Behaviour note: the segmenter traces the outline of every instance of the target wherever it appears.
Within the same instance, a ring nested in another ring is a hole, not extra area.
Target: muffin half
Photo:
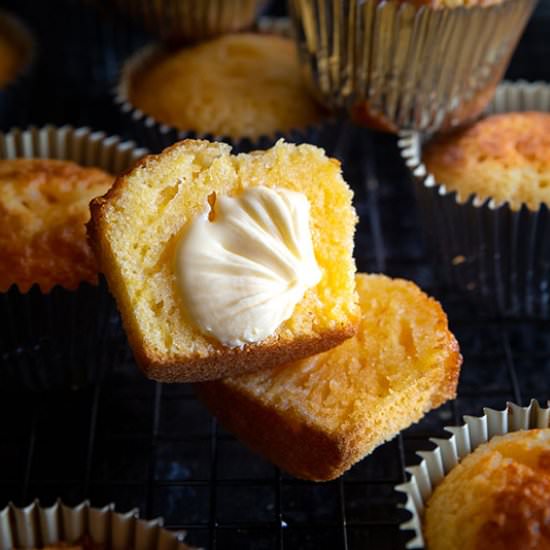
[[[342,178],[338,160],[328,158],[320,148],[278,142],[272,149],[233,156],[227,144],[188,139],[165,150],[161,155],[147,157],[119,179],[109,193],[93,202],[90,235],[102,268],[117,301],[135,357],[149,378],[167,382],[200,381],[269,368],[334,347],[354,334],[358,318],[354,280],[355,266],[352,254],[356,214],[351,204],[352,192]]]
[[[314,480],[327,480],[337,477],[359,460],[412,423],[418,421],[427,411],[440,405],[455,395],[461,360],[457,342],[449,330],[446,317],[439,304],[421,291],[412,283],[376,275],[358,274],[356,278],[361,314],[360,325],[356,336],[330,351],[271,370],[197,385],[198,394],[225,427],[236,434],[244,443],[296,477]]]

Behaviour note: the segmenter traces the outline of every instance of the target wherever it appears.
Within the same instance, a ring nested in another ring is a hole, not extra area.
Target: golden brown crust
[[[143,347],[141,340],[133,337],[132,333],[127,330],[127,335],[131,343],[136,361],[147,377],[160,382],[175,383],[214,380],[229,376],[236,376],[263,369],[270,369],[293,360],[301,359],[332,348],[338,345],[355,334],[355,327],[350,326],[342,329],[316,337],[304,338],[297,338],[289,342],[275,342],[271,344],[256,344],[248,345],[242,349],[238,348],[219,348],[217,352],[206,357],[188,358],[183,365],[182,361],[167,362],[165,357],[158,357],[153,353]]]
[[[344,464],[349,462],[347,449],[336,439],[315,426],[304,423],[303,419],[289,418],[284,411],[266,407],[251,395],[233,390],[231,387],[215,382],[194,385],[199,397],[221,424],[237,436],[253,450],[266,457],[275,464],[296,477],[314,480],[326,480],[338,477]]]
[[[246,138],[257,139],[264,136],[317,124],[326,116],[325,110],[314,101],[303,84],[295,46],[291,39],[274,34],[260,33],[236,33],[223,36],[175,51],[141,52],[126,65],[120,85],[123,94],[132,105],[158,122],[181,130],[218,136],[229,136],[234,139]]]
[[[525,203],[532,209],[536,209],[542,201],[550,205],[550,197],[548,189],[550,182],[550,114],[539,112],[524,112],[522,113],[508,113],[490,116],[465,129],[437,138],[427,145],[423,153],[423,160],[429,172],[433,174],[438,182],[442,183],[450,190],[457,191],[464,199],[473,194],[483,199],[493,199],[498,203],[508,201],[515,210]]]
[[[507,468],[510,481],[507,488],[493,495],[491,515],[478,531],[476,543],[476,550],[491,550],[524,549],[546,550],[550,548],[550,475],[542,476],[534,474],[525,475],[515,464],[509,464]]]
[[[465,550],[491,550],[524,549],[547,550],[550,546],[550,429],[523,430],[495,437],[464,458],[443,480],[437,487],[427,503],[424,531],[429,550],[453,550],[459,547]]]
[[[347,410],[337,428],[333,430],[312,407],[299,408],[290,403],[280,405],[281,395],[271,396],[272,387],[257,386],[260,377],[269,378],[273,386],[276,380],[290,392],[290,386],[299,382],[302,376],[311,376],[321,386],[321,366],[331,361],[340,370],[338,354],[343,354],[345,362],[364,361],[359,354],[368,352],[368,344],[362,341],[362,332],[365,328],[360,327],[357,338],[349,340],[338,348],[308,360],[278,367],[266,374],[250,375],[241,379],[225,380],[195,385],[199,396],[224,426],[254,450],[296,477],[319,481],[334,479],[383,442],[393,437],[402,429],[421,418],[426,411],[438,406],[455,395],[462,360],[456,340],[448,329],[446,316],[439,304],[419,291],[415,285],[407,281],[395,280],[392,284],[425,301],[421,307],[429,308],[436,319],[434,332],[446,335],[443,343],[434,341],[434,347],[444,360],[443,364],[434,365],[427,374],[420,374],[403,388],[389,390],[390,398],[381,410],[372,407],[356,420],[346,421],[356,413]],[[377,362],[374,350],[370,364],[365,364],[371,375],[385,377]],[[363,369],[358,382],[376,392],[375,384]],[[354,400],[364,399],[349,384],[340,391],[354,394]],[[392,298],[389,294],[379,297],[381,312]],[[392,348],[395,344],[389,336],[380,343],[380,347]],[[355,339],[363,349],[356,351],[357,355],[350,355]],[[407,376],[410,365],[403,365],[403,376]],[[340,384],[336,376],[330,382],[334,385]],[[381,276],[369,276],[382,280],[387,280]],[[359,292],[361,300],[361,285],[358,285]]]
[[[16,159],[0,161],[0,185],[3,191],[0,197],[0,250],[3,260],[0,266],[0,291],[5,291],[15,283],[23,293],[34,284],[38,284],[43,292],[47,292],[55,285],[74,290],[82,282],[97,283],[97,264],[87,241],[85,225],[90,216],[88,204],[92,198],[104,193],[112,183],[113,177],[102,170],[80,166],[73,162],[45,159]]]

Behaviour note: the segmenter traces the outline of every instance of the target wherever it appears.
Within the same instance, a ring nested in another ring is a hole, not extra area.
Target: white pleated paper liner
[[[20,65],[14,79],[4,85],[0,90],[0,128],[5,130],[14,125],[26,123],[30,95],[32,84],[36,53],[34,38],[22,21],[5,11],[0,10],[0,34],[8,39],[8,41],[18,49],[20,56]]]
[[[0,511],[0,550],[33,549],[62,542],[73,544],[77,543],[84,537],[90,537],[94,544],[106,549],[115,550],[192,550],[184,543],[185,533],[164,530],[162,517],[152,520],[140,519],[137,508],[125,513],[116,513],[114,503],[101,508],[94,508],[86,501],[74,507],[66,506],[60,501],[49,507],[43,507],[36,501],[26,507],[20,509],[12,504]]]
[[[111,368],[124,343],[124,337],[114,302],[107,289],[105,281],[101,276],[99,286],[83,283],[74,292],[56,285],[49,293],[43,293],[36,284],[27,292],[20,292],[15,284],[6,292],[0,293],[0,389],[14,388],[38,391],[57,388],[75,388],[99,381]],[[87,128],[57,127],[47,126],[42,128],[16,129],[0,135],[0,160],[20,157],[61,159],[74,161],[85,166],[97,166],[115,175],[128,168],[147,151],[136,147],[132,142],[124,142],[115,136],[107,136],[102,132],[94,132]]]
[[[503,412],[484,407],[484,413],[482,417],[464,416],[464,424],[459,427],[445,427],[446,431],[453,435],[448,439],[433,438],[429,440],[437,445],[434,450],[416,453],[423,459],[419,465],[406,468],[411,477],[409,482],[397,486],[396,491],[406,494],[406,503],[402,506],[411,513],[411,518],[400,524],[401,531],[414,531],[414,536],[406,545],[407,549],[424,549],[424,540],[422,532],[422,522],[425,506],[437,484],[467,455],[472,452],[480,445],[489,441],[492,437],[522,430],[550,427],[550,408],[543,408],[533,399],[528,407],[523,407],[509,402]]]
[[[525,205],[519,210],[512,210],[507,203],[498,205],[492,201],[473,196],[462,202],[456,192],[449,191],[442,182],[437,182],[422,162],[422,146],[431,137],[415,132],[401,132],[399,143],[402,157],[412,173],[420,216],[427,242],[431,250],[438,276],[448,286],[460,289],[474,303],[488,314],[509,317],[550,318],[550,212],[545,204],[536,211],[529,210]],[[501,84],[486,111],[489,114],[516,111],[539,111],[550,112],[550,84],[518,82]]]
[[[269,2],[268,0],[115,0],[109,3],[102,2],[102,7],[109,7],[130,18],[139,25],[161,40],[173,43],[182,43],[207,39],[221,34],[239,31],[253,26],[257,16]]]
[[[505,0],[495,5],[434,9],[428,6],[415,6],[413,2],[369,0],[345,0],[330,2],[323,0],[291,0],[289,5],[299,45],[300,59],[310,86],[329,107],[349,109],[357,122],[395,132],[401,129],[416,130],[430,130],[454,126],[479,114],[493,95],[496,84],[500,81],[527,21],[536,4],[536,0]]]
[[[315,124],[286,131],[278,131],[255,138],[244,137],[239,139],[196,131],[191,128],[182,130],[159,122],[136,107],[131,103],[129,91],[133,80],[137,74],[163,56],[168,51],[162,44],[151,44],[139,50],[124,64],[118,84],[114,91],[114,101],[121,115],[121,121],[128,135],[154,152],[159,152],[176,142],[186,138],[225,142],[231,145],[234,153],[248,152],[259,149],[269,148],[282,138],[291,143],[308,143],[324,147],[329,153],[336,144],[343,123],[332,115],[327,113],[326,117]],[[258,23],[258,32],[273,33],[287,35],[290,31],[288,18],[262,18]]]

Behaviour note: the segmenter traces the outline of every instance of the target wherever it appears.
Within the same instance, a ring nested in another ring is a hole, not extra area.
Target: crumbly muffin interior
[[[323,112],[310,96],[302,82],[294,43],[289,39],[274,35],[245,33],[224,36],[208,42],[167,54],[139,71],[130,82],[129,97],[132,104],[158,121],[180,129],[227,136],[237,139],[245,137],[256,138],[264,134],[271,135],[278,131],[284,132],[294,128],[301,128],[317,122],[323,117]]]
[[[356,278],[361,314],[361,319],[357,335],[333,349],[306,359],[279,367],[271,371],[254,373],[221,382],[236,390],[253,396],[271,408],[278,410],[289,416],[298,418],[330,433],[343,434],[369,442],[378,438],[378,444],[418,418],[421,412],[408,405],[411,395],[416,395],[418,401],[429,395],[428,408],[444,401],[454,394],[460,360],[456,341],[448,330],[446,317],[438,303],[426,295],[412,283],[402,280],[393,280],[385,276],[358,274]],[[448,383],[440,383],[447,375]]]

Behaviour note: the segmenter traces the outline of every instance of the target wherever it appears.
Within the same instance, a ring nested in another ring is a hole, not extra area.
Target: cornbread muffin
[[[73,162],[49,159],[21,159],[0,160],[0,184],[2,191],[0,198],[0,254],[2,258],[0,265],[0,292],[6,292],[14,283],[22,293],[27,291],[36,283],[45,294],[56,284],[70,290],[76,289],[82,282],[97,283],[98,273],[95,259],[87,241],[85,224],[90,216],[88,205],[92,198],[104,194],[113,182],[113,176],[97,168],[83,167]]]
[[[438,183],[444,184],[448,190],[457,192],[461,200],[467,200],[472,194],[483,200],[491,199],[497,204],[508,202],[512,210],[519,210],[524,203],[530,210],[537,210],[541,204],[550,205],[550,113],[534,112],[517,112],[489,116],[470,127],[447,136],[440,137],[428,144],[423,153],[423,160],[428,170],[435,178]]]
[[[355,265],[352,255],[354,229],[357,219],[351,203],[352,192],[342,178],[339,162],[326,156],[323,150],[310,145],[294,145],[279,141],[272,149],[233,156],[229,144],[199,140],[186,140],[172,146],[159,155],[147,157],[118,179],[107,195],[91,202],[92,220],[89,226],[90,237],[121,313],[127,334],[137,360],[148,377],[165,382],[201,381],[272,367],[334,347],[354,334],[359,316],[354,282]],[[282,323],[273,335],[257,343],[231,348],[204,334],[189,315],[177,284],[175,258],[180,240],[191,223],[204,213],[205,206],[214,197],[237,197],[248,189],[261,187],[299,192],[309,201],[310,228],[314,254],[321,273],[320,282],[305,292],[288,319]]]
[[[550,547],[550,429],[533,429],[495,437],[487,443],[480,446],[449,473],[435,490],[428,503],[425,516],[425,535],[428,550],[488,550],[523,549],[544,550]]]
[[[461,360],[457,342],[447,327],[447,317],[438,303],[430,298],[411,282],[390,279],[384,276],[357,274],[356,281],[361,311],[361,321],[357,335],[332,350],[267,371],[196,385],[199,396],[224,425],[250,447],[296,477],[314,480],[328,480],[337,477],[376,447],[419,419],[429,410],[440,405],[455,395]]]
[[[224,36],[195,46],[164,54],[147,62],[139,70],[127,72],[127,95],[131,104],[157,121],[182,130],[191,130],[201,134],[256,139],[263,135],[271,135],[314,124],[322,119],[323,112],[312,99],[303,85],[295,47],[292,40],[273,34],[242,33]]]

